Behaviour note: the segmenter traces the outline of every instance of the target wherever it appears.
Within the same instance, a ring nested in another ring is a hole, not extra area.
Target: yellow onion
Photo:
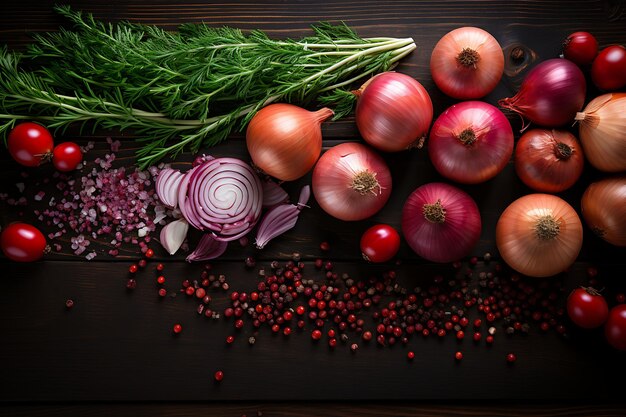
[[[496,244],[502,258],[510,267],[523,274],[534,277],[548,277],[564,271],[576,260],[582,246],[583,231],[581,222],[575,210],[561,198],[547,194],[529,194],[516,200],[508,206],[502,214],[496,226]]]
[[[321,123],[333,115],[333,111],[328,108],[323,108],[315,112],[311,112],[292,104],[279,103],[269,105],[257,112],[250,122],[246,132],[246,141],[248,150],[255,165],[272,177],[285,181],[295,180],[305,175],[314,166],[320,155],[322,143]]]
[[[594,183],[590,184],[583,195],[581,202],[581,208],[583,217],[590,228],[600,237],[611,244],[622,247],[626,247],[626,176],[612,178],[607,178]]]
[[[581,143],[588,161],[597,169],[608,172],[618,172],[626,170],[626,93],[608,93],[600,96],[591,101],[582,112],[577,113],[575,118],[579,123],[579,134]]]

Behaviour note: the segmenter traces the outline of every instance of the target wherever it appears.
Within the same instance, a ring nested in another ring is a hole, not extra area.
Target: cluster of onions
[[[316,200],[322,209],[329,214],[341,220],[350,221],[362,220],[375,214],[385,205],[391,193],[392,187],[392,181],[390,172],[384,160],[370,148],[358,143],[344,143],[333,147],[324,153],[313,170],[312,187]]]
[[[518,176],[528,187],[540,192],[555,193],[563,191],[575,184],[582,174],[584,163],[584,158],[582,150],[575,136],[569,132],[561,130],[533,129],[523,134],[516,145],[515,156],[515,169]]]
[[[500,100],[498,105],[517,113],[531,122],[545,127],[558,127],[572,122],[584,104],[586,89],[586,83],[584,75],[577,65],[568,60],[560,58],[556,58],[541,62],[528,73],[523,81],[519,91],[515,96]]]
[[[581,202],[581,209],[583,218],[589,227],[600,237],[611,244],[622,247],[626,247],[626,176],[621,176],[617,177],[603,179],[597,182],[590,184],[583,195]]]
[[[412,146],[420,146],[429,129],[433,116],[433,107],[429,94],[421,84],[413,78],[404,74],[393,72],[387,72],[376,75],[355,92],[358,98],[355,114],[357,127],[364,140],[377,149],[388,152],[394,152],[404,150]]]
[[[205,232],[194,252],[187,257],[187,261],[195,261],[212,259],[221,255],[227,249],[227,242],[242,238],[252,230],[261,217],[263,207],[272,207],[262,220],[260,227],[263,231],[261,238],[265,245],[272,238],[294,226],[300,209],[308,199],[308,191],[304,191],[298,206],[285,204],[286,193],[274,189],[278,186],[264,186],[254,171],[247,163],[235,158],[215,158],[207,156],[195,162],[191,170],[185,173],[169,168],[160,171],[156,181],[156,189],[157,195],[164,205],[172,209],[178,208],[182,217],[164,226],[160,235],[161,244],[170,254],[174,254],[180,247],[187,235],[189,227]],[[269,190],[265,199],[263,189]],[[295,210],[286,210],[287,207],[295,207]]]
[[[508,120],[500,110],[490,104],[479,101],[467,101],[453,105],[440,115],[435,122],[430,133],[428,147],[430,159],[439,173],[447,178],[460,183],[473,184],[479,183],[489,180],[502,171],[512,155],[514,144],[514,137],[512,129]]]
[[[579,123],[579,135],[587,158],[592,165],[600,170],[610,172],[626,171],[626,93],[608,93],[600,96],[591,101],[582,112],[577,113],[575,118]]]
[[[533,277],[548,277],[562,272],[572,265],[579,253],[582,246],[583,231],[581,221],[573,208],[566,202],[560,198],[549,194],[529,194],[518,199],[509,205],[501,215],[496,227],[496,244],[502,258],[510,267],[523,274]]]
[[[430,62],[431,75],[438,88],[445,94],[451,97],[464,100],[480,98],[488,94],[496,87],[502,76],[504,68],[504,55],[500,45],[494,37],[484,30],[474,27],[461,27],[450,32],[443,36],[433,49]]]
[[[249,123],[246,133],[246,140],[247,148],[255,165],[269,175],[283,181],[289,181],[297,179],[303,176],[312,169],[321,153],[322,141],[321,123],[334,114],[332,110],[325,108],[312,112],[291,104],[277,103],[268,105],[256,113]]]
[[[403,207],[402,216],[402,232],[407,242],[413,251],[423,258],[435,262],[447,262],[456,261],[468,255],[476,245],[480,237],[482,224],[480,214],[477,205],[469,195],[456,187],[443,183],[430,183],[419,187],[409,196]]]

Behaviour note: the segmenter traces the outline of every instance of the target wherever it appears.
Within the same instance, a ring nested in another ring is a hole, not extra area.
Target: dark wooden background
[[[139,275],[137,289],[131,294],[124,289],[129,264],[140,258],[136,247],[125,246],[117,259],[106,255],[107,245],[95,245],[99,256],[90,263],[68,251],[52,254],[44,261],[26,265],[0,260],[0,385],[2,415],[160,415],[263,416],[444,415],[516,416],[521,415],[614,416],[626,414],[622,405],[626,356],[607,347],[600,331],[573,331],[568,339],[532,331],[528,337],[499,338],[491,349],[464,341],[465,358],[460,365],[451,360],[459,345],[451,336],[443,340],[414,338],[408,347],[378,348],[373,344],[363,346],[355,356],[345,347],[333,351],[311,343],[308,331],[285,338],[272,336],[267,328],[260,332],[253,348],[247,344],[248,330],[238,336],[233,346],[225,347],[225,336],[232,333],[232,322],[210,322],[195,314],[195,303],[183,297],[158,300],[151,270]],[[97,0],[67,3],[110,21],[125,20],[159,25],[173,30],[183,21],[263,29],[272,37],[299,37],[309,33],[309,25],[321,20],[343,20],[364,36],[414,37],[418,48],[396,69],[420,80],[432,96],[436,115],[454,102],[436,90],[428,72],[432,47],[444,33],[461,26],[479,26],[493,33],[507,53],[515,46],[523,46],[530,55],[529,65],[559,55],[562,38],[576,30],[592,31],[602,47],[614,43],[626,44],[626,7],[622,1],[322,1],[233,1],[213,2]],[[227,274],[231,287],[249,291],[257,277],[242,264],[246,256],[254,256],[261,267],[273,259],[286,260],[297,250],[307,262],[323,255],[337,261],[336,270],[363,276],[390,266],[373,267],[361,261],[357,243],[362,232],[370,225],[383,221],[399,228],[402,204],[413,189],[424,183],[439,179],[423,150],[385,156],[392,170],[395,187],[388,205],[370,220],[345,224],[324,214],[314,202],[295,228],[260,251],[233,244],[221,259],[213,263],[215,273]],[[483,219],[483,233],[474,255],[497,254],[494,242],[495,225],[502,210],[516,198],[530,192],[516,177],[511,163],[499,176],[485,184],[463,187],[477,200]],[[18,50],[28,43],[32,32],[55,30],[64,22],[52,12],[53,1],[19,1],[0,4],[0,42]],[[586,227],[584,246],[578,261],[564,279],[568,289],[584,281],[588,265],[598,268],[610,294],[626,290],[624,252],[594,237]],[[434,272],[452,275],[451,266],[425,264],[403,243],[400,253],[399,281],[409,288],[427,282]],[[124,141],[117,164],[131,167],[135,150],[131,135],[100,131],[91,137],[64,137],[83,143],[95,139],[97,147],[86,156],[91,161],[107,152],[106,135]],[[0,192],[15,194],[17,181],[31,184],[38,175],[50,175],[50,168],[32,171],[25,182],[19,168],[3,150],[0,154]],[[324,124],[325,148],[346,140],[360,140],[352,119]],[[169,280],[198,279],[202,266],[185,264],[181,255],[170,259],[159,249]],[[487,102],[514,95],[527,66],[507,66],[507,73]],[[561,195],[577,209],[586,184],[602,175],[587,166],[580,184]],[[209,151],[213,154],[247,157],[241,134]],[[1,203],[1,224],[32,215],[32,207],[17,209]],[[503,357],[513,351],[519,358],[515,366],[506,366]],[[213,372],[220,368],[227,374],[222,384],[213,383]],[[180,337],[172,337],[171,326],[178,321],[185,327]],[[225,294],[215,293],[214,307],[226,306]],[[286,185],[293,194],[311,177]],[[318,244],[328,240],[333,247],[328,254],[321,254]],[[68,312],[64,305],[67,298],[75,299],[76,306]],[[405,354],[411,348],[417,359],[408,364]],[[516,133],[520,129],[520,119],[509,116]],[[184,167],[193,156],[184,155],[179,164]],[[589,97],[598,94],[590,84]]]

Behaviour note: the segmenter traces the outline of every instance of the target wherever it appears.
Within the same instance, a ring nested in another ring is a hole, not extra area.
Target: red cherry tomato
[[[592,80],[596,86],[603,90],[616,90],[626,85],[626,48],[620,45],[612,45],[602,50],[598,55],[593,62],[591,70]]]
[[[579,65],[587,65],[592,63],[598,52],[598,45],[597,41],[593,35],[587,32],[576,32],[569,35],[565,40],[563,44],[563,56],[567,59]]]
[[[607,303],[604,297],[592,288],[579,288],[571,292],[567,300],[567,311],[570,318],[577,326],[588,329],[599,327],[606,322],[609,313]]]
[[[79,146],[72,142],[65,142],[56,146],[53,151],[52,161],[55,168],[60,171],[67,172],[76,169],[82,160],[83,156],[82,152]]]
[[[11,224],[5,228],[0,236],[0,246],[5,256],[10,259],[19,262],[30,262],[38,260],[43,256],[47,249],[46,240],[44,236],[38,229],[31,225],[19,222]]]
[[[25,122],[14,127],[8,136],[7,142],[9,152],[15,161],[25,166],[32,167],[38,166],[44,160],[49,157],[54,145],[52,136],[46,128],[36,123],[29,122]]]
[[[621,304],[612,308],[605,326],[605,335],[610,345],[619,350],[626,350],[626,304]]]
[[[374,263],[385,262],[393,258],[398,252],[400,245],[400,237],[397,231],[391,226],[384,224],[378,224],[365,231],[360,242],[360,246],[364,259]]]

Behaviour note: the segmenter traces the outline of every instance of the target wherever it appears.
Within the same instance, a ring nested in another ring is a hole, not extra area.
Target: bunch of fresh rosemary
[[[285,101],[304,105],[317,97],[342,97],[339,89],[372,74],[388,70],[416,47],[412,39],[378,38],[360,39],[348,26],[323,23],[313,27],[314,35],[300,40],[272,40],[259,30],[245,34],[234,28],[212,28],[202,24],[185,24],[175,34],[155,27],[128,23],[106,24],[66,7],[57,7],[56,11],[73,22],[74,28],[35,36],[35,41],[24,54],[11,52],[5,47],[0,50],[0,133],[7,133],[19,119],[40,120],[51,128],[64,128],[73,123],[85,123],[106,128],[133,129],[142,136],[143,145],[138,154],[140,167],[147,167],[167,155],[175,156],[184,149],[198,150],[222,141],[235,129],[243,129],[257,110],[272,102]],[[349,112],[349,104],[340,113]]]

